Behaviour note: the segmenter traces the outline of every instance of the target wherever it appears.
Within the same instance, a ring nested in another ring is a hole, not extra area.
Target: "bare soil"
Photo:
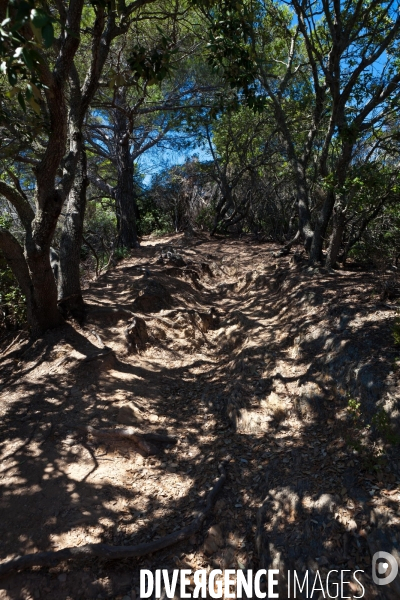
[[[226,458],[228,480],[203,530],[185,543],[143,558],[108,561],[89,558],[12,574],[0,580],[0,600],[39,598],[63,600],[139,598],[139,568],[256,569],[279,565],[281,569],[326,573],[332,569],[364,570],[365,598],[400,598],[400,579],[381,591],[371,581],[371,555],[377,550],[399,551],[400,483],[398,433],[400,429],[399,349],[393,343],[392,329],[397,306],[380,302],[373,273],[310,269],[300,256],[279,257],[275,245],[177,235],[144,241],[142,248],[91,284],[85,295],[89,314],[83,327],[71,322],[30,345],[23,337],[9,348],[10,338],[2,343],[0,399],[1,475],[0,564],[22,554],[101,542],[124,546],[154,540],[190,523],[218,474],[218,464]],[[88,425],[98,430],[131,425],[137,430],[175,436],[179,442],[159,445],[157,454],[149,455],[131,441],[83,434]],[[346,595],[359,596],[361,590],[353,579]],[[282,577],[280,598],[287,598]]]

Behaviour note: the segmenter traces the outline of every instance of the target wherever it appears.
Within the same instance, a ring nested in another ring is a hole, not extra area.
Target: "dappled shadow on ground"
[[[218,474],[218,462],[228,457],[228,481],[207,524],[218,524],[222,538],[214,549],[203,545],[206,530],[179,546],[150,557],[115,563],[93,560],[15,574],[0,581],[0,598],[114,598],[137,589],[139,568],[267,568],[272,565],[325,576],[330,569],[365,570],[363,582],[372,595],[370,557],[376,530],[383,534],[387,544],[398,547],[397,449],[381,440],[389,431],[386,425],[367,427],[380,410],[391,411],[397,424],[398,379],[390,333],[393,311],[375,303],[372,278],[364,274],[312,272],[286,258],[274,258],[269,245],[250,246],[243,242],[204,241],[197,245],[178,238],[138,251],[133,258],[99,280],[86,294],[90,305],[132,308],[151,278],[169,290],[172,304],[163,311],[146,315],[151,344],[143,354],[127,354],[122,333],[127,321],[119,315],[90,320],[82,329],[70,325],[48,334],[27,352],[16,374],[5,362],[6,386],[2,392],[0,435],[2,441],[1,560],[30,552],[101,541],[119,545],[153,540],[189,523]],[[142,457],[131,443],[87,438],[81,430],[89,424],[98,429],[120,423],[121,409],[133,404],[132,424],[146,431],[177,435],[178,445],[164,447],[156,457]],[[201,331],[184,315],[212,307],[218,311],[219,322],[212,331]],[[192,273],[167,274],[178,253],[198,276],[196,288]],[[100,349],[93,330],[114,353],[96,356]],[[178,249],[160,261],[166,246]]]

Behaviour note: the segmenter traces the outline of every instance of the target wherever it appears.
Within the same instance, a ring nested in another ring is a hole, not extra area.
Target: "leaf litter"
[[[269,568],[278,558],[282,567],[304,571],[318,567],[323,579],[330,569],[365,569],[363,584],[372,598],[375,593],[370,574],[371,553],[378,534],[396,549],[399,543],[399,450],[366,425],[380,409],[392,413],[394,431],[398,426],[399,373],[392,368],[394,356],[391,335],[393,312],[375,300],[372,274],[347,271],[334,274],[290,261],[290,257],[275,257],[273,245],[178,235],[145,241],[142,248],[92,284],[85,293],[89,316],[82,327],[70,322],[28,349],[15,369],[14,349],[2,358],[1,482],[2,486],[1,563],[21,554],[101,542],[124,546],[156,540],[190,523],[213,485],[221,459],[228,459],[228,480],[203,530],[176,547],[139,559],[116,562],[90,559],[17,573],[0,581],[0,598],[94,598],[139,598],[138,568],[235,568]],[[126,439],[102,439],[81,433],[82,428],[113,429],[124,427],[177,438],[177,444],[162,444],[153,456]],[[127,343],[126,329],[138,316],[146,324],[146,342],[131,336]],[[351,397],[360,402],[365,422],[356,423],[347,407]],[[351,593],[359,594],[353,580]]]

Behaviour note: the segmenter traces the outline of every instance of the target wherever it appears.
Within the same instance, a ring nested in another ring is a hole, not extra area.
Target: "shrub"
[[[6,263],[4,257],[0,254],[0,328],[11,329],[15,329],[22,325],[26,322],[26,309],[25,298],[11,270]]]

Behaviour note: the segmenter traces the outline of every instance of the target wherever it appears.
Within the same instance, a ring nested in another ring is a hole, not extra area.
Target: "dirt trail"
[[[392,342],[393,307],[378,302],[372,274],[310,270],[300,257],[276,257],[274,246],[173,236],[144,242],[143,248],[102,277],[87,290],[88,318],[83,327],[68,324],[29,347],[15,345],[1,358],[1,518],[0,562],[21,554],[100,542],[126,546],[156,539],[192,522],[193,514],[214,483],[221,459],[228,459],[228,480],[203,531],[187,542],[145,558],[111,562],[89,559],[16,574],[0,580],[0,599],[39,598],[57,599],[138,598],[139,568],[266,568],[279,563],[281,568],[325,575],[330,569],[364,570],[365,598],[399,598],[400,579],[379,593],[371,583],[371,555],[376,548],[395,552],[400,543],[399,522],[400,476],[398,446],[389,443],[399,425],[399,370],[395,368],[398,352]],[[145,457],[132,442],[86,436],[81,430],[89,425],[98,429],[119,425],[177,437],[177,445],[161,445],[159,454]],[[348,596],[360,594],[356,583],[351,582]],[[391,412],[393,424],[387,423],[384,410]],[[280,597],[286,598],[283,577]]]

